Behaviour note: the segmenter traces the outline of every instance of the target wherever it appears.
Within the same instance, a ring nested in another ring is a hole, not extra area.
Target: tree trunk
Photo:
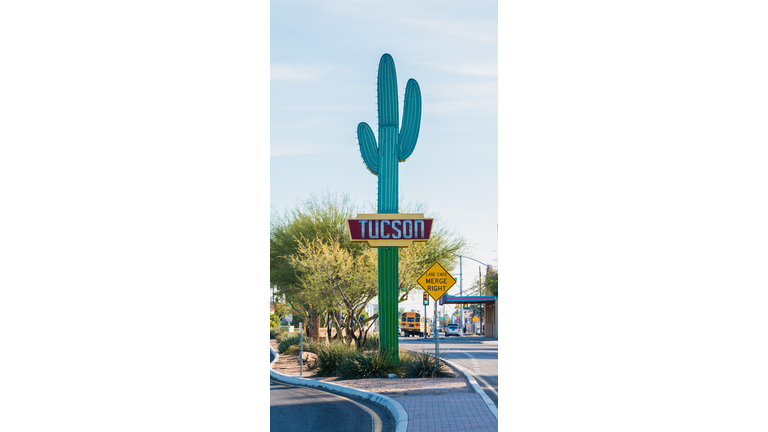
[[[320,317],[318,313],[311,306],[308,310],[307,329],[307,335],[311,340],[315,341],[319,341],[319,335]]]
[[[326,335],[325,342],[330,345],[332,326],[332,321],[330,318],[330,312],[326,311],[325,314]]]
[[[332,315],[333,326],[334,325],[336,329],[336,337],[334,338],[341,340],[343,344],[344,342],[345,344],[345,339],[342,333],[342,330],[339,323],[336,315],[340,315],[340,313],[337,312]]]

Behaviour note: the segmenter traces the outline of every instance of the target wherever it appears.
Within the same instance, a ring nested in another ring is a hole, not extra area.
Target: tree
[[[280,320],[284,319],[286,315],[290,314],[292,311],[291,307],[285,304],[285,303],[284,303],[277,302],[273,303],[275,307],[275,315],[277,315],[280,319]]]
[[[346,220],[355,216],[355,210],[351,199],[346,194],[334,195],[326,192],[319,195],[313,195],[302,201],[292,210],[287,210],[281,214],[273,209],[270,221],[270,283],[279,295],[289,296],[292,311],[305,319],[307,336],[316,340],[319,338],[320,321],[322,316],[328,321],[329,304],[333,304],[332,299],[319,296],[319,290],[306,289],[306,285],[300,281],[305,271],[291,264],[291,257],[299,253],[300,243],[314,240],[329,241],[336,238],[342,247],[349,250],[356,255],[362,253],[367,246],[350,242],[347,232]]]
[[[486,275],[485,285],[488,292],[491,295],[498,297],[498,270],[491,268],[490,267]]]
[[[353,340],[359,349],[366,341],[368,330],[365,324],[373,318],[361,322],[359,318],[365,307],[377,294],[376,250],[368,249],[357,255],[344,248],[338,239],[331,239],[327,242],[317,239],[313,241],[301,241],[296,255],[291,256],[290,263],[296,268],[301,270],[300,282],[307,292],[313,292],[316,297],[321,299],[317,304],[328,310],[344,313],[345,318],[343,327],[347,334],[342,340]],[[339,336],[342,332],[335,313],[331,315]]]

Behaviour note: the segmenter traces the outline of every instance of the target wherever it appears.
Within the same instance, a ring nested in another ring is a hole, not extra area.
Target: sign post
[[[437,261],[416,281],[435,301],[435,318],[437,317],[437,303],[442,296],[457,282]],[[436,324],[437,320],[435,319],[435,329],[436,356],[439,356],[439,336]]]
[[[299,357],[300,371],[300,376],[304,375],[303,374],[303,366],[302,362],[303,352],[303,329],[302,322],[300,322],[299,325],[300,345],[300,353]]]
[[[436,357],[439,358],[439,334],[437,326],[437,316],[438,312],[437,307],[437,301],[435,301],[434,304],[434,315],[435,319],[434,326],[435,341],[436,353]]]
[[[428,334],[427,319],[427,307],[429,303],[429,297],[427,293],[423,294],[424,316],[424,339],[426,340],[428,337],[427,332]]]
[[[428,331],[427,320],[428,322],[427,315],[427,304],[425,304],[424,307],[424,339],[426,340],[428,337]]]

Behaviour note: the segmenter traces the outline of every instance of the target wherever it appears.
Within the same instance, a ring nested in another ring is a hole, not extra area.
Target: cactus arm
[[[405,93],[403,118],[401,131],[399,132],[398,160],[403,163],[412,153],[415,148],[420,128],[421,112],[421,95],[418,83],[413,79],[409,79],[407,85]]]
[[[379,120],[379,126],[399,126],[399,109],[397,89],[397,81],[394,61],[389,54],[384,54],[380,60],[378,74],[377,89]]]
[[[357,132],[359,144],[362,157],[367,169],[375,175],[378,175],[378,151],[376,143],[376,139],[370,126],[366,122],[362,122],[358,125]]]

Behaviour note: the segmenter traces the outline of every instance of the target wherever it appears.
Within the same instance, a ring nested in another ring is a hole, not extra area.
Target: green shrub
[[[338,378],[343,379],[386,378],[391,372],[400,375],[403,373],[398,364],[386,350],[382,354],[377,350],[365,352],[353,351],[341,364],[338,370]]]
[[[305,339],[303,343],[303,350],[307,352],[311,352],[318,355],[318,351],[326,344],[321,342],[317,342],[309,341]]]
[[[270,339],[277,339],[277,337],[284,331],[280,328],[279,327],[275,328],[271,328],[270,331]]]
[[[280,330],[278,334],[277,332],[276,338],[278,342],[282,341],[283,338],[294,336],[299,334],[296,332],[292,333],[288,332],[288,327],[280,327]]]
[[[342,343],[332,343],[330,344],[318,344],[316,348],[318,352],[314,353],[318,356],[317,376],[338,376],[339,369],[344,360],[352,354],[356,350],[352,347],[348,347]]]
[[[368,334],[364,344],[362,345],[361,349],[364,351],[374,351],[379,349],[379,339],[378,334]]]
[[[282,354],[287,355],[298,355],[300,350],[300,348],[298,344],[296,345],[292,345],[285,350]]]
[[[299,345],[300,341],[299,339],[299,335],[295,334],[291,334],[291,336],[283,337],[280,341],[278,345],[278,352],[283,353],[292,345]]]
[[[418,353],[414,352],[404,356],[401,360],[401,365],[405,374],[405,378],[441,378],[453,376],[444,369],[445,365],[442,355],[436,357],[425,352]]]

